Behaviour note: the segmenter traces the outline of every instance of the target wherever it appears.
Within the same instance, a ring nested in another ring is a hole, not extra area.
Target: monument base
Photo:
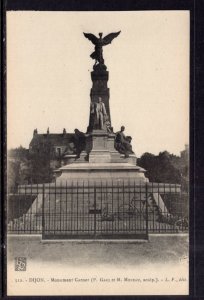
[[[89,180],[92,181],[111,180],[109,181],[128,180],[133,180],[138,183],[143,183],[148,182],[148,179],[144,176],[145,170],[138,166],[134,166],[129,163],[87,163],[89,164],[83,163],[73,163],[62,167],[56,171],[56,183],[65,182],[72,180],[73,181]]]
[[[125,155],[118,152],[114,147],[115,135],[114,133],[109,133],[104,130],[94,130],[86,136],[91,150],[87,153],[84,151],[81,153],[79,158],[75,155],[66,155],[64,158],[64,162],[62,167],[55,171],[56,175],[56,183],[67,182],[71,180],[76,181],[90,180],[96,182],[102,180],[112,181],[125,180],[133,180],[138,183],[144,183],[149,181],[145,176],[145,170],[142,168],[136,165],[137,158],[134,153],[130,154],[129,157],[125,157]]]

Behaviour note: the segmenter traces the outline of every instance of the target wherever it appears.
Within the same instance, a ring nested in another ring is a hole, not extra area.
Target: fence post
[[[95,181],[94,184],[94,237],[96,237],[96,190]]]
[[[43,182],[42,197],[42,236],[44,236],[45,223],[44,208],[45,193],[44,183]]]
[[[146,206],[146,219],[145,217],[146,221],[146,235],[148,239],[148,184],[146,181],[145,186],[145,192]],[[141,190],[141,187],[140,188]]]

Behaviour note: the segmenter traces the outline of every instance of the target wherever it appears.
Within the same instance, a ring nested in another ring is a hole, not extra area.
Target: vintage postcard
[[[189,11],[166,11],[6,11],[7,81],[7,165],[8,169],[7,226],[7,292],[9,296],[62,295],[189,295],[189,97],[190,19]]]

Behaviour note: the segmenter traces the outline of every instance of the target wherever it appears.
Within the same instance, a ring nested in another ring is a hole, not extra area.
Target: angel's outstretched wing
[[[84,36],[90,40],[94,45],[96,45],[98,41],[98,39],[95,35],[88,33],[84,33]]]
[[[103,44],[104,46],[110,44],[114,38],[115,38],[119,35],[121,31],[115,33],[111,33],[109,34],[103,38]]]

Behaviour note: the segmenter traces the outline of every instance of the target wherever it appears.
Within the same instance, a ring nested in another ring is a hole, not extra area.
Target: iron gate
[[[43,191],[42,224],[42,237],[46,239],[77,238],[98,239],[137,238],[148,239],[148,212],[146,202],[146,189],[145,185],[124,185],[103,183],[91,185],[84,183],[80,185],[76,184],[50,188],[49,192]]]

